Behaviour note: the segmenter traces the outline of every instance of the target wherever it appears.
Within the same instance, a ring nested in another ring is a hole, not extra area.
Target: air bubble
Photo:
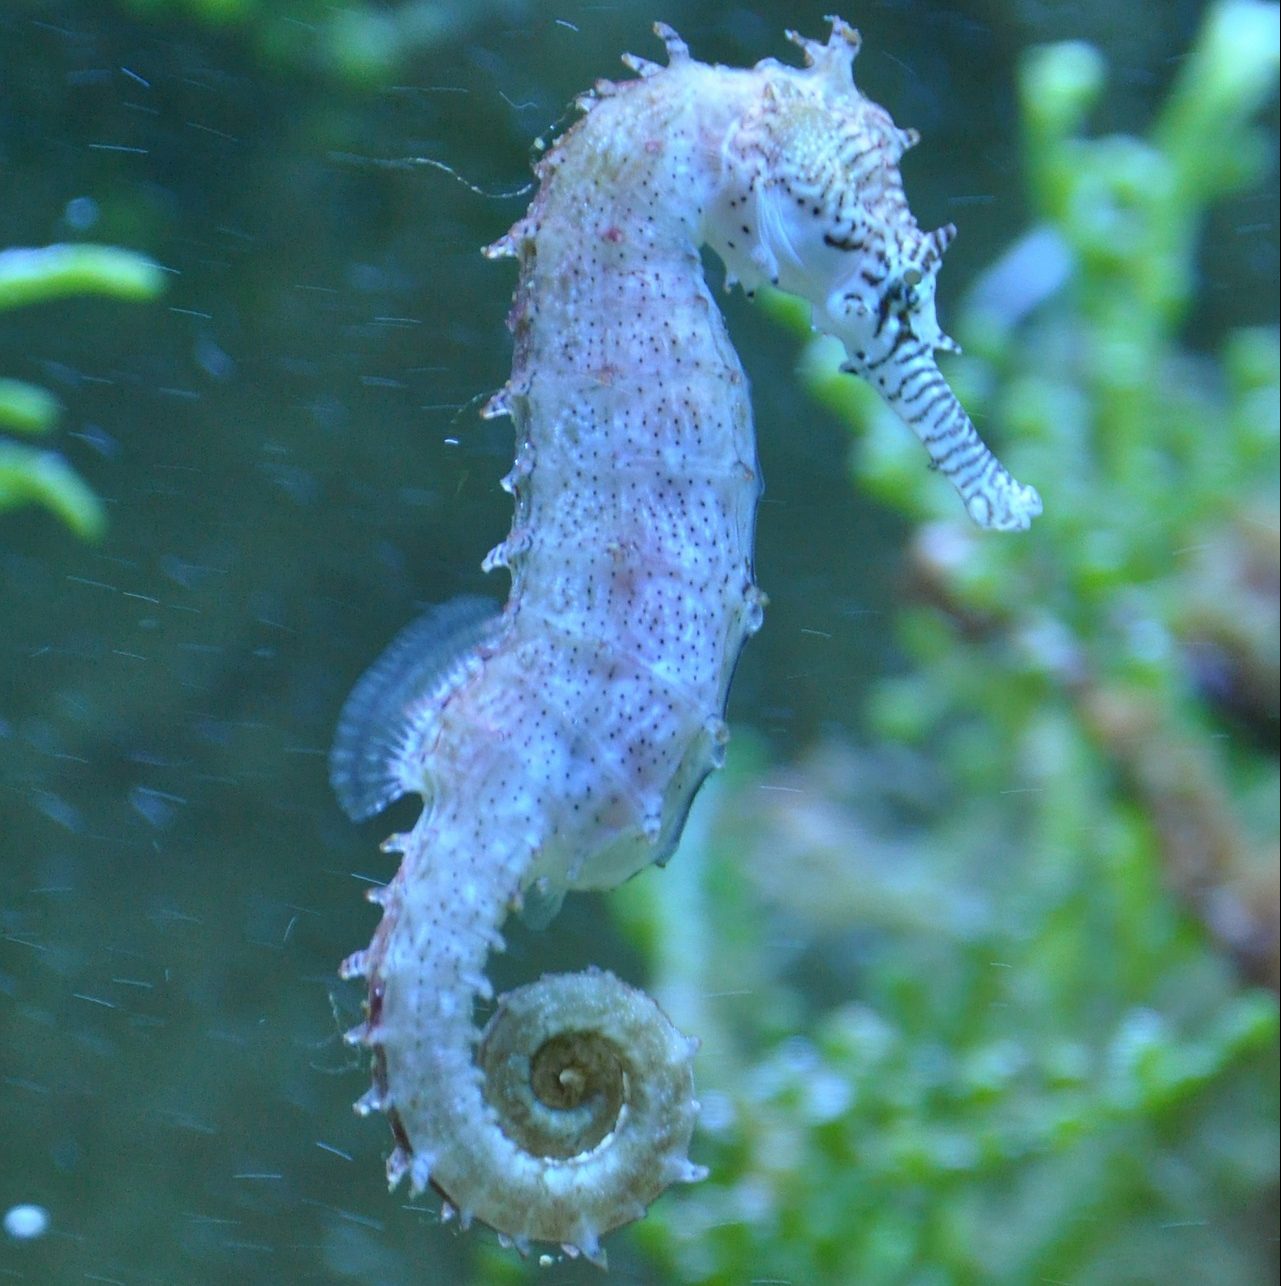
[[[7,1235],[15,1241],[29,1241],[39,1239],[48,1231],[51,1222],[48,1210],[38,1204],[24,1203],[12,1206],[4,1215],[3,1226]]]

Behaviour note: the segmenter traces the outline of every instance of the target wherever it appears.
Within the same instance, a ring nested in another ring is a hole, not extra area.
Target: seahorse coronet
[[[843,340],[848,370],[869,380],[911,427],[979,523],[1004,530],[1025,527],[1041,506],[988,452],[933,361],[934,349],[953,347],[936,322],[934,284],[952,226],[922,233],[907,207],[897,163],[918,138],[858,92],[851,72],[859,34],[835,17],[825,44],[790,32],[806,66],[765,59],[746,70],[699,63],[673,29],[656,24],[668,64],[625,57],[635,79],[601,82],[577,100],[584,113],[537,161],[538,190],[527,212],[483,253],[518,260],[519,276],[508,321],[514,340],[512,375],[481,414],[512,417],[516,460],[502,484],[515,498],[511,531],[483,563],[510,571],[511,591],[503,609],[475,601],[436,609],[403,632],[355,689],[341,717],[330,769],[343,808],[360,819],[408,792],[425,800],[415,827],[383,844],[403,860],[390,884],[369,894],[384,912],[369,947],[346,958],[342,975],[367,979],[366,1019],[347,1038],[371,1051],[374,1083],[355,1108],[385,1113],[393,1134],[387,1181],[437,1189],[463,1225],[479,1219],[520,1251],[545,1241],[604,1263],[601,1236],[639,1217],[671,1183],[697,1181],[706,1172],[687,1157],[698,1110],[692,1073],[696,1047],[644,993],[601,970],[548,976],[503,996],[482,1032],[473,1009],[491,993],[483,967],[511,908],[537,924],[551,919],[568,889],[608,888],[673,854],[698,787],[725,759],[727,691],[742,644],[762,625],[765,597],[753,581],[752,550],[759,479],[747,381],[701,271],[698,247],[707,243],[748,290],[766,281],[809,301],[815,326]]]

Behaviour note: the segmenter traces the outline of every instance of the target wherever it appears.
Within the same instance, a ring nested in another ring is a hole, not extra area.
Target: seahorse
[[[343,962],[342,975],[368,979],[367,1017],[348,1037],[372,1051],[373,1085],[356,1110],[386,1112],[393,1136],[387,1179],[441,1192],[445,1215],[484,1222],[521,1250],[545,1241],[603,1263],[602,1235],[636,1218],[672,1182],[694,1182],[706,1172],[686,1156],[697,1114],[691,1066],[697,1042],[679,1033],[646,994],[601,971],[548,977],[503,997],[482,1033],[472,1010],[493,995],[483,969],[510,908],[545,923],[569,889],[606,889],[673,854],[695,792],[725,755],[727,691],[742,644],[761,626],[765,598],[754,582],[752,552],[759,482],[747,381],[700,268],[699,247],[708,244],[749,291],[765,282],[810,301],[814,325],[844,341],[848,370],[869,379],[914,430],[980,525],[1019,530],[1041,509],[1037,492],[1014,481],[983,444],[935,365],[934,349],[954,347],[936,323],[933,282],[953,228],[921,233],[906,204],[897,161],[917,139],[856,90],[851,70],[859,35],[834,18],[826,44],[788,33],[804,54],[804,68],[766,59],[747,70],[702,64],[665,24],[666,66],[627,55],[634,79],[599,82],[575,102],[582,115],[535,166],[539,186],[527,212],[486,254],[518,259],[512,376],[483,412],[512,417],[518,449],[503,486],[515,497],[513,529],[483,563],[512,575],[505,607],[472,598],[439,607],[404,632],[358,684],[343,710],[331,758],[331,780],[347,813],[364,819],[407,792],[425,801],[414,829],[384,844],[404,857],[392,882],[371,895],[384,912],[370,947]]]

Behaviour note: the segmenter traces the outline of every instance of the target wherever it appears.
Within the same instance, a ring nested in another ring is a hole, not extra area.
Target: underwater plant
[[[148,258],[117,247],[89,244],[58,244],[40,248],[10,248],[0,252],[0,312],[69,296],[100,295],[126,300],[150,300],[163,290],[163,271]],[[98,497],[59,453],[0,436],[0,512],[34,502],[54,513],[79,536],[90,539],[100,537],[105,525],[105,511]],[[5,377],[0,380],[0,428],[31,437],[46,437],[54,428],[62,410],[56,398],[42,386]]]

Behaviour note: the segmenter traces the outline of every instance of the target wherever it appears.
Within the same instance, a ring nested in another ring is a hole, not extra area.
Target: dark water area
[[[78,298],[0,315],[0,373],[50,387],[66,408],[56,445],[107,503],[107,535],[86,545],[37,508],[0,516],[0,1208],[33,1201],[51,1211],[51,1231],[37,1244],[0,1243],[0,1275],[30,1282],[442,1282],[469,1279],[472,1251],[494,1234],[440,1229],[436,1199],[385,1194],[386,1124],[352,1116],[367,1071],[339,1034],[359,1018],[360,990],[336,979],[337,961],[367,941],[377,917],[360,895],[395,869],[376,844],[414,809],[356,828],[343,818],[326,784],[325,758],[338,707],[360,672],[423,606],[467,591],[505,596],[506,580],[481,575],[480,559],[507,531],[510,423],[478,419],[478,404],[507,376],[512,268],[477,253],[519,215],[527,198],[477,194],[437,170],[394,163],[430,156],[490,194],[525,183],[530,145],[625,48],[656,57],[651,20],[673,22],[701,58],[737,64],[787,54],[782,27],[822,33],[824,4],[479,5],[453,16],[390,84],[354,84],[262,50],[243,27],[198,22],[177,6],[7,5],[0,14],[0,247],[86,238],[144,251],[167,269],[168,292],[153,305]],[[760,515],[758,574],[772,605],[739,670],[730,716],[787,759],[824,732],[853,728],[866,677],[903,664],[880,622],[895,591],[904,523],[850,486],[847,435],[791,378],[796,344],[736,295],[724,304],[753,384],[766,492]],[[904,167],[913,206],[924,227],[954,220],[962,232],[943,275],[941,312],[1025,222],[1012,65],[1029,41],[1078,36],[1099,43],[1114,67],[1103,128],[1143,125],[1195,30],[1202,6],[903,2],[861,5],[860,84],[925,139]],[[1276,189],[1219,212],[1191,342],[1276,313]],[[577,898],[545,934],[516,931],[501,971],[517,978],[590,962],[635,972],[636,958],[610,931],[601,899]],[[620,1281],[659,1280],[624,1241],[611,1251]],[[590,1269],[562,1264],[538,1275],[543,1282],[595,1280]]]

